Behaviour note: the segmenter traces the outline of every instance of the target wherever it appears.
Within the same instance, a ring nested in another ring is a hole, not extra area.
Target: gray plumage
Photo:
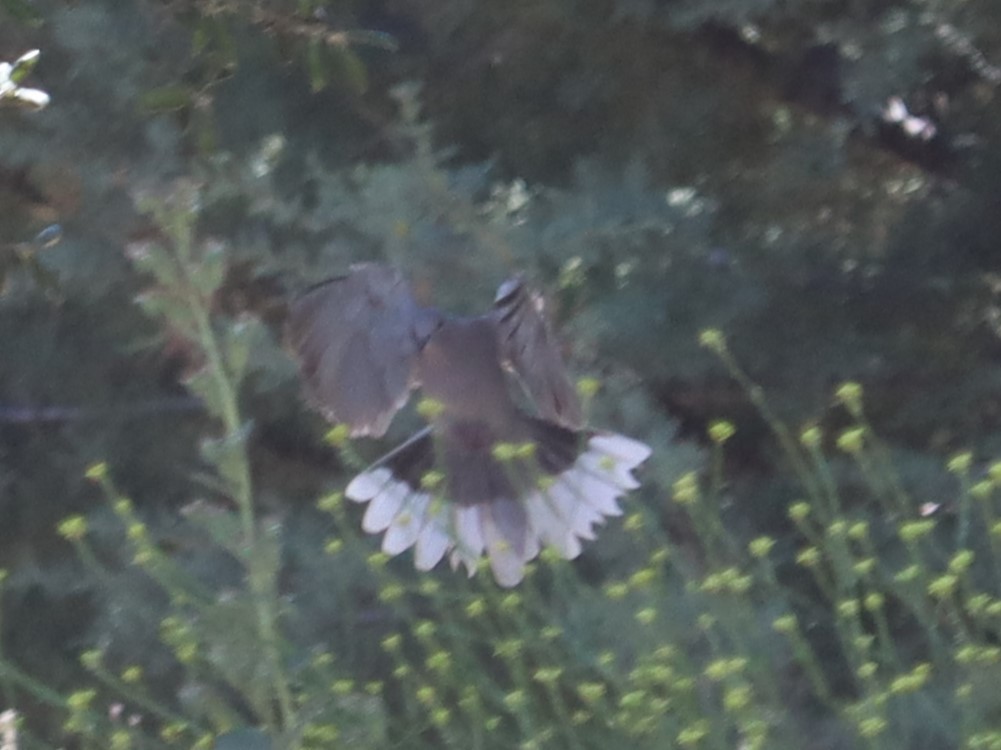
[[[417,305],[401,276],[393,269],[373,264],[353,266],[351,273],[316,286],[293,303],[288,328],[292,345],[298,356],[310,400],[330,421],[343,422],[350,426],[352,436],[383,436],[396,411],[403,406],[414,383],[414,365],[422,344],[419,335],[422,323],[429,330],[438,325],[437,315]]]
[[[543,312],[542,298],[528,291],[519,277],[505,282],[498,291],[492,311],[480,317],[453,317],[417,304],[399,272],[379,264],[359,264],[347,274],[311,288],[291,304],[287,338],[299,362],[308,398],[329,420],[346,424],[354,435],[381,436],[416,386],[437,404],[430,426],[353,480],[345,492],[350,499],[369,503],[362,526],[368,533],[383,533],[383,550],[393,555],[415,546],[415,565],[429,570],[447,554],[453,567],[463,563],[471,575],[484,552],[498,583],[510,587],[522,579],[525,565],[547,543],[568,559],[580,553],[580,539],[594,539],[593,525],[620,512],[616,498],[638,485],[630,472],[650,455],[648,446],[618,435],[582,430],[581,406]],[[539,417],[523,413],[511,395],[506,370],[522,384]]]

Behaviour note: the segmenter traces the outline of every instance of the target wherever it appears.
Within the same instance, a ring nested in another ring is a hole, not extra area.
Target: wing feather
[[[412,388],[416,386],[415,362],[431,322],[439,317],[436,311],[419,307],[398,270],[378,264],[359,264],[351,267],[349,273],[314,286],[291,303],[287,327],[287,339],[299,363],[309,400],[330,420],[347,423],[353,436],[384,434],[395,412],[404,405]]]
[[[569,378],[559,347],[552,334],[545,316],[543,299],[540,295],[527,289],[522,278],[515,277],[504,282],[499,288],[495,299],[493,315],[497,331],[499,348],[504,364],[513,370],[525,388],[543,418],[571,429],[579,428],[583,421],[580,403],[575,389]]]

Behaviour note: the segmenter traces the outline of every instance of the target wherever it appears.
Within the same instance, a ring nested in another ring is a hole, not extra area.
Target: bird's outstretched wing
[[[438,311],[420,307],[399,272],[387,266],[366,263],[352,266],[349,273],[314,286],[291,303],[287,327],[287,339],[297,358],[310,401],[330,420],[347,424],[353,436],[384,434],[395,412],[405,404],[410,390],[416,386],[415,364],[419,351],[440,320]]]
[[[580,428],[583,420],[580,403],[575,389],[569,378],[558,346],[550,330],[544,311],[544,301],[540,294],[527,289],[521,277],[514,277],[504,282],[499,288],[495,297],[493,315],[497,329],[499,350],[505,365],[513,370],[527,391],[542,418],[572,429]]]

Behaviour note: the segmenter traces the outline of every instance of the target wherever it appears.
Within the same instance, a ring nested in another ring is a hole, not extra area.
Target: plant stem
[[[193,251],[193,235],[190,214],[186,214],[175,223],[175,247],[183,282],[183,293],[195,323],[197,337],[207,361],[206,365],[219,395],[220,411],[218,415],[222,422],[226,442],[239,441],[240,447],[236,456],[237,470],[232,476],[233,481],[232,492],[239,511],[244,540],[245,564],[254,553],[257,534],[253,497],[253,487],[236,389],[228,371],[218,336],[211,319],[211,300],[200,292],[195,277],[198,270]],[[276,729],[289,729],[295,722],[295,712],[291,692],[283,673],[276,622],[279,617],[274,605],[275,599],[274,592],[263,577],[251,574],[248,578],[256,611],[258,633],[265,647],[265,653],[277,698],[279,713]]]

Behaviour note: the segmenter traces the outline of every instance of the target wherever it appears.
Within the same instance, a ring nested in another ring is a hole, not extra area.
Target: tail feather
[[[524,508],[515,500],[502,499],[489,503],[475,506],[478,510],[482,533],[490,566],[494,577],[501,586],[510,587],[515,585],[523,578],[527,552],[529,548],[526,537],[528,529]]]
[[[460,563],[466,566],[469,575],[472,576],[476,569],[478,561],[483,552],[485,545],[480,522],[480,506],[455,505],[452,511],[455,545],[450,554],[450,563],[453,569],[457,568]]]
[[[420,537],[430,525],[432,531],[435,526],[427,513],[431,497],[425,493],[419,492],[411,492],[385,533],[382,546],[385,553],[392,556],[399,554],[415,545]]]
[[[432,500],[427,512],[426,521],[417,539],[415,547],[415,569],[426,571],[435,567],[448,551],[453,544],[453,537],[449,532],[446,507],[443,503]]]
[[[607,517],[621,515],[618,499],[639,485],[631,472],[651,454],[647,445],[617,434],[576,432],[542,420],[530,419],[528,431],[535,448],[532,457],[502,462],[493,457],[490,443],[482,450],[449,451],[447,444],[437,464],[431,431],[420,433],[348,484],[346,495],[352,500],[369,503],[363,522],[364,531],[383,534],[382,549],[393,556],[415,546],[415,568],[429,571],[446,555],[453,569],[462,564],[472,576],[484,553],[497,583],[508,588],[523,580],[525,565],[537,556],[543,543],[566,559],[575,559],[582,550],[581,541],[595,539],[595,530]],[[445,473],[445,481],[432,492],[424,487],[426,472],[437,466]]]
[[[380,477],[386,476],[383,487],[370,501],[362,522],[363,530],[369,533],[378,533],[387,530],[401,512],[408,499],[409,494],[405,485],[394,482],[388,470],[382,469],[378,471]],[[351,496],[350,485],[347,493]]]

